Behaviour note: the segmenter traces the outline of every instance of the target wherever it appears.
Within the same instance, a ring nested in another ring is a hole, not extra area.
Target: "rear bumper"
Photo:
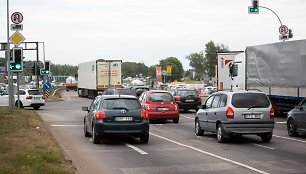
[[[274,128],[274,121],[273,123],[271,122],[272,123],[256,124],[249,124],[245,123],[233,124],[234,123],[227,124],[223,124],[223,128],[226,133],[233,134],[254,134],[265,133],[272,132]]]
[[[179,111],[169,111],[167,112],[148,112],[149,118],[150,119],[175,119],[179,118]]]
[[[31,107],[38,106],[44,106],[46,104],[42,103],[33,103],[29,106]]]
[[[112,123],[100,122],[96,122],[95,126],[97,135],[104,135],[108,134],[117,135],[129,135],[140,136],[144,134],[148,134],[149,132],[149,122],[148,120],[144,120],[144,121],[137,123],[132,123],[134,122],[128,123]]]
[[[198,105],[200,105],[200,103],[196,102],[198,103],[187,103],[177,102],[177,103],[179,107],[179,109],[198,109]]]

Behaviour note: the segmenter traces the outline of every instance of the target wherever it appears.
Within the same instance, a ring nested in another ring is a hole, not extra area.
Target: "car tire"
[[[85,120],[84,122],[84,136],[86,137],[90,137],[91,135],[87,130],[87,126]]]
[[[272,138],[273,132],[268,132],[270,133],[265,133],[260,135],[260,136],[262,140],[262,142],[266,143],[270,142]]]
[[[173,119],[173,123],[178,123],[179,122],[179,118],[175,118],[177,119]]]
[[[39,110],[40,108],[40,106],[34,106],[34,108],[33,106],[34,110]]]
[[[296,129],[296,125],[293,119],[289,119],[291,120],[288,120],[287,125],[288,135],[292,137],[298,136],[298,133]]]
[[[100,142],[100,138],[96,133],[95,127],[93,124],[92,135],[92,140],[93,144],[99,144]]]
[[[204,135],[204,130],[201,129],[200,124],[198,119],[196,120],[195,121],[195,134],[196,136],[200,136]]]
[[[145,144],[147,144],[149,140],[149,135],[150,134],[146,133],[140,136],[140,143]]]
[[[217,141],[220,143],[224,143],[226,140],[226,134],[223,128],[221,123],[217,125]]]
[[[21,101],[19,101],[20,105],[20,108],[24,108],[24,107]],[[15,102],[15,107],[18,107],[18,101]]]

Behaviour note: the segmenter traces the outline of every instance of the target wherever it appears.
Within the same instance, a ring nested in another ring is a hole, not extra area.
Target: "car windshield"
[[[237,108],[266,108],[270,106],[270,102],[265,94],[259,93],[235,93],[237,94],[233,94],[232,99],[232,105]]]
[[[118,99],[106,99],[103,104],[103,109],[125,109],[130,110],[137,109],[141,109],[141,106],[138,100],[136,99],[129,99],[122,98]]]
[[[29,95],[42,95],[40,91],[38,90],[28,90]]]
[[[149,100],[152,102],[166,102],[173,101],[173,98],[171,94],[169,93],[152,93],[150,96]]]
[[[180,90],[177,92],[178,96],[180,96],[184,97],[192,95],[197,96],[197,92],[192,90]]]
[[[117,89],[117,92],[121,95],[131,95],[135,96],[135,93],[130,89]]]

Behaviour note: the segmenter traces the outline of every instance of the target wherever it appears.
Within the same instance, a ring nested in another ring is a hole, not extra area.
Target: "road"
[[[276,118],[276,123],[272,141],[269,143],[262,143],[260,137],[249,135],[233,139],[224,144],[217,143],[215,134],[205,132],[204,136],[198,137],[194,135],[194,120],[195,112],[181,113],[179,125],[171,122],[155,123],[150,125],[150,139],[148,144],[140,144],[137,138],[129,137],[116,137],[104,139],[100,144],[96,145],[92,143],[90,138],[83,137],[83,116],[85,113],[81,109],[82,106],[89,106],[92,100],[78,97],[76,92],[65,92],[63,102],[48,102],[45,107],[38,111],[63,150],[67,158],[71,160],[77,169],[78,173],[83,174],[108,173],[115,174],[176,173],[220,173],[235,174],[258,173],[266,174],[267,173],[275,174],[286,173],[306,173],[306,136],[293,138],[288,136],[286,129],[285,118]]]

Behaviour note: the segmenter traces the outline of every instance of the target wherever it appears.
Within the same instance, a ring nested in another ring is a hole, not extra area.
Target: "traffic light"
[[[293,38],[293,36],[292,29],[289,29],[289,33],[288,36],[289,38]]]
[[[33,66],[31,66],[31,73],[34,75],[40,75],[40,68],[37,63],[38,62],[34,62]]]
[[[10,63],[10,70],[13,72],[22,72],[23,70],[23,49],[21,48],[17,48],[17,47],[12,49],[12,61]]]
[[[252,6],[249,6],[248,11],[249,14],[258,14],[259,12],[259,0],[252,0]]]
[[[50,73],[50,62],[49,61],[45,61],[44,68],[45,69],[41,69],[40,72],[41,75],[49,75]]]

